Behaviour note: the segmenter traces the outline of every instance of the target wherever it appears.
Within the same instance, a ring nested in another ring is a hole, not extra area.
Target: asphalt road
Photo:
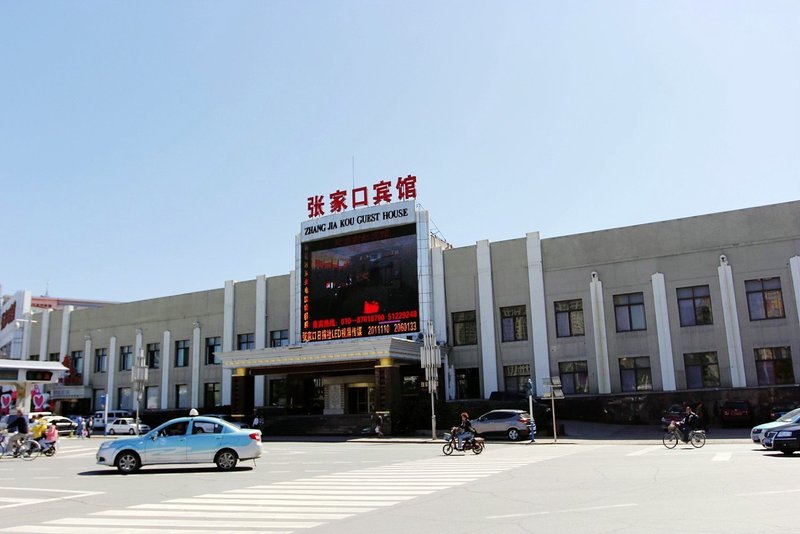
[[[793,474],[800,466],[800,454],[790,457],[762,450],[745,439],[710,440],[702,450],[683,445],[667,451],[657,439],[601,440],[564,437],[556,445],[544,438],[534,445],[491,440],[483,454],[442,455],[440,443],[423,440],[369,440],[354,442],[265,442],[263,459],[245,463],[230,473],[217,472],[213,466],[146,467],[135,475],[121,476],[115,469],[94,465],[94,453],[101,440],[63,440],[60,452],[53,458],[41,457],[31,462],[5,458],[0,461],[0,532],[52,533],[235,532],[383,532],[387,533],[490,532],[719,532],[732,533],[771,530],[797,530],[794,509],[800,486]]]

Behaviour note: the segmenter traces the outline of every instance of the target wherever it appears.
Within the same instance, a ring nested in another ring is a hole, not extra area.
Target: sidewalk
[[[609,424],[571,420],[559,421],[566,433],[557,435],[557,444],[602,443],[627,444],[660,444],[664,433],[660,425],[631,425]],[[750,428],[728,428],[712,427],[706,430],[708,443],[750,443]],[[333,440],[343,440],[357,442],[408,443],[442,443],[441,436],[443,431],[439,430],[435,441],[430,439],[430,432],[416,436],[389,436],[381,439],[373,436],[342,438],[329,438]],[[554,443],[553,436],[549,434],[536,435],[536,444],[550,445]],[[508,444],[528,444],[528,439],[511,442],[500,437],[489,438],[489,443]],[[277,437],[265,436],[265,440],[291,440],[291,437]],[[296,440],[305,440],[309,438],[297,437]],[[310,440],[317,440],[311,436]],[[318,440],[324,441],[325,437]]]

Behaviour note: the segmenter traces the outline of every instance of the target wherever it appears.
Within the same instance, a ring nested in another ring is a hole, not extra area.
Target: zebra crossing
[[[545,456],[530,457],[526,455],[512,458],[494,455],[460,457],[468,462],[458,462],[459,457],[440,457],[365,468],[213,493],[203,493],[192,497],[171,499],[158,502],[100,511],[81,517],[70,517],[0,529],[0,532],[35,532],[45,534],[111,533],[122,534],[139,534],[156,530],[173,533],[226,533],[271,534],[299,532],[343,519],[393,506],[420,497],[466,484],[519,467],[550,459]]]

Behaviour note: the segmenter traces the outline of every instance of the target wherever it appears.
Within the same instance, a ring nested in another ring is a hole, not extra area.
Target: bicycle
[[[42,452],[42,447],[37,441],[33,440],[32,435],[28,434],[21,440],[17,442],[12,451],[9,445],[9,437],[7,432],[3,432],[0,436],[0,458],[10,454],[14,457],[19,457],[27,461],[35,460]]]
[[[671,449],[675,448],[681,440],[686,443],[691,443],[693,447],[700,448],[704,446],[706,441],[706,434],[704,430],[694,429],[690,430],[689,435],[689,441],[684,441],[682,436],[682,432],[678,425],[671,423],[668,427],[663,437],[663,443],[666,448]]]

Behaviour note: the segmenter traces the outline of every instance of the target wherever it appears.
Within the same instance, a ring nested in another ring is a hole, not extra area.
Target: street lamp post
[[[428,321],[423,337],[423,345],[421,348],[421,363],[425,371],[426,378],[430,395],[431,407],[432,439],[436,439],[435,395],[438,387],[438,369],[441,364],[441,357],[439,349],[436,343],[435,335],[432,322]]]
[[[139,435],[140,409],[141,402],[145,385],[148,379],[148,369],[144,351],[143,349],[139,349],[139,352],[134,362],[132,370],[132,381],[135,393],[136,410],[135,429],[136,435]]]

